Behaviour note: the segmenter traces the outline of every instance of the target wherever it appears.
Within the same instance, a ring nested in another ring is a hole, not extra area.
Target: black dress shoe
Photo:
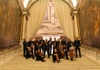
[[[26,59],[28,59],[27,57]]]
[[[50,58],[50,57],[51,56],[47,57]]]
[[[75,58],[77,58],[76,56]]]
[[[54,61],[53,61],[54,63],[56,62]]]
[[[46,60],[42,60],[41,62],[46,62]]]
[[[73,59],[73,57],[71,57],[71,62]]]
[[[66,58],[66,60],[69,60],[69,58]]]
[[[34,59],[34,56],[32,56],[32,59]]]

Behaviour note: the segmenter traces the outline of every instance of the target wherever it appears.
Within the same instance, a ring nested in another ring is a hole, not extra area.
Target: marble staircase
[[[93,56],[97,57],[95,55],[96,53],[91,52],[93,51],[89,52],[85,48],[81,48],[82,53],[82,57],[80,58],[74,58],[74,59],[73,61],[62,59],[61,59],[60,63],[53,63],[52,60],[51,56],[49,60],[47,57],[45,58],[46,62],[36,61],[34,60],[36,59],[28,58],[30,59],[25,59],[25,57],[23,57],[22,52],[19,47],[18,50],[17,48],[15,52],[13,49],[13,52],[9,52],[9,54],[7,53],[4,61],[4,58],[1,59],[0,57],[0,70],[100,70],[100,64],[90,58],[91,55],[91,57]],[[87,57],[88,56],[90,57]]]

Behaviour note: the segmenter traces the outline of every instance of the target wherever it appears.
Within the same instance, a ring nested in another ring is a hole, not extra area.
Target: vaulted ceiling
[[[31,7],[32,5],[33,4],[37,1],[39,0],[22,0],[22,3],[23,1],[25,8],[26,6]],[[62,0],[68,3],[72,8],[73,4],[74,6],[76,1],[81,1],[79,0]],[[48,0],[51,1],[53,0]],[[73,3],[74,1],[74,5]]]
[[[76,5],[76,8],[80,8],[81,4],[83,0],[62,0],[64,1],[68,4],[69,4],[70,7],[74,8]],[[22,0],[23,3],[25,8],[29,8],[32,7],[33,4],[39,0]],[[53,0],[48,0],[51,1]]]

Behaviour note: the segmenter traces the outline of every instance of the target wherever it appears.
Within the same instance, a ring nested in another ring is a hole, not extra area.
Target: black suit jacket
[[[68,52],[69,50],[69,49],[72,45],[73,47],[73,42],[72,41],[68,41],[67,43],[67,47],[66,48]]]
[[[74,46],[77,48],[79,48],[79,46],[81,46],[80,40],[75,40],[74,42]]]

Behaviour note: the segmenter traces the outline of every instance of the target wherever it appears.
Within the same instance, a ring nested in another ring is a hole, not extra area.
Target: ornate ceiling
[[[33,3],[39,0],[22,0],[22,2],[27,4],[28,1],[28,7],[32,6]],[[73,4],[72,0],[62,0],[66,2],[71,6],[73,5]],[[53,0],[48,0],[51,1]],[[77,0],[78,1],[80,0]],[[75,1],[76,1],[76,0],[75,0]]]
[[[80,7],[83,0],[62,0],[65,1],[68,5],[69,3],[69,7],[70,5],[73,9],[73,5],[74,6],[77,4],[76,8],[79,8]],[[23,1],[25,8],[27,6],[29,8],[36,2],[39,0],[22,0],[22,3]],[[51,1],[53,0],[48,0]],[[27,5],[26,6],[26,4],[27,4]]]

